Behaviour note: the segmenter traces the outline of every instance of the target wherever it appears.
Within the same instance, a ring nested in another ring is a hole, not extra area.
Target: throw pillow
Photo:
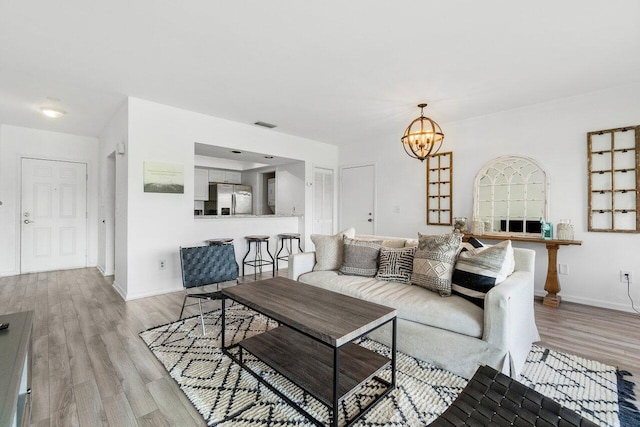
[[[377,262],[382,240],[374,241],[358,240],[344,237],[344,260],[339,271],[343,274],[371,277],[375,276],[378,270]]]
[[[438,293],[442,296],[447,296],[451,295],[451,279],[458,249],[461,243],[462,238],[462,234],[456,233],[433,236],[419,234],[418,245],[414,258],[411,279],[412,283]]]
[[[493,287],[506,279],[514,270],[515,262],[513,249],[510,241],[504,241],[494,246],[486,246],[477,240],[472,238],[465,245],[459,255],[452,278],[452,293],[460,296],[483,308],[485,296]]]
[[[355,234],[355,229],[353,228],[346,229],[335,235],[322,235],[314,234],[310,236],[312,241],[315,246],[315,251],[316,263],[312,271],[318,271],[337,270],[341,267],[343,260],[343,236],[353,238]]]
[[[383,246],[380,251],[380,257],[379,268],[376,277],[378,280],[391,281],[409,284],[413,267],[413,263],[416,247],[404,248],[388,248]]]

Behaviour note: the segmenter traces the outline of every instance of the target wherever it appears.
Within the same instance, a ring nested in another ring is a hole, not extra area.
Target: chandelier
[[[418,105],[421,110],[421,115],[410,123],[401,139],[404,148],[407,154],[411,157],[418,159],[422,161],[431,155],[435,155],[441,147],[444,135],[440,127],[436,122],[429,118],[424,116],[423,109],[427,106],[426,102]]]

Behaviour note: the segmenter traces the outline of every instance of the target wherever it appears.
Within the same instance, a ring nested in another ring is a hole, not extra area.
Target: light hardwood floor
[[[105,278],[94,268],[88,268],[0,278],[0,314],[31,310],[35,312],[33,339],[33,399],[32,426],[125,426],[204,425],[203,420],[174,382],[138,336],[140,331],[176,320],[182,303],[182,292],[124,302],[111,286],[111,278]],[[598,360],[631,371],[637,384],[640,377],[640,316],[563,302],[559,309],[544,307],[536,301],[537,321],[542,338],[541,345]],[[197,314],[197,307],[189,307],[186,316]],[[254,276],[247,276],[243,281],[252,281]]]

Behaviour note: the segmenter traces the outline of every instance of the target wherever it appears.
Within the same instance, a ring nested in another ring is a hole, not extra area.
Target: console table
[[[561,291],[558,275],[557,266],[557,253],[560,246],[578,245],[582,245],[582,241],[574,240],[545,239],[535,236],[513,235],[484,234],[481,236],[466,234],[465,238],[473,237],[477,239],[500,240],[507,240],[534,243],[542,243],[546,245],[548,256],[548,269],[544,288],[547,293],[543,300],[543,305],[553,307],[558,307],[561,301],[561,297],[557,294]]]

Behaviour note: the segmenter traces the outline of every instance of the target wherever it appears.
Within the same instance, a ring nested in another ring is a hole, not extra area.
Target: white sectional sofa
[[[398,312],[398,328],[397,341],[399,350],[415,357],[432,363],[466,378],[471,378],[480,363],[489,365],[517,379],[533,343],[539,339],[534,317],[534,269],[535,251],[527,249],[514,248],[515,270],[507,279],[489,291],[486,296],[484,309],[456,295],[444,297],[418,286],[379,280],[367,277],[342,275],[335,271],[312,271],[315,264],[315,251],[293,255],[289,259],[288,275],[290,279],[395,308]],[[377,330],[370,338],[390,344],[391,330]],[[399,240],[404,240],[407,246],[415,244],[415,240],[377,236],[366,236],[367,239],[375,238],[393,243],[397,248]]]

